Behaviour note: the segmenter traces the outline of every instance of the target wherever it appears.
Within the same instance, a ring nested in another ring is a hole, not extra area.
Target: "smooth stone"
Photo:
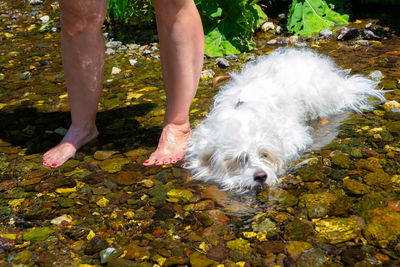
[[[129,245],[125,247],[125,249],[127,252],[125,256],[126,259],[133,260],[144,260],[149,258],[150,254],[148,250],[148,249],[141,247],[134,243],[130,243]]]
[[[221,68],[225,69],[230,67],[231,65],[230,61],[226,60],[228,59],[222,58],[217,58],[216,61],[217,65]]]
[[[115,173],[121,171],[124,166],[130,162],[128,159],[124,158],[110,158],[112,159],[107,159],[99,163],[99,167],[104,171],[108,172],[109,173]]]
[[[34,228],[29,230],[23,234],[23,240],[28,241],[46,240],[53,232],[55,231],[48,227],[41,227],[39,228]]]
[[[343,179],[343,186],[346,191],[353,194],[360,195],[366,194],[370,192],[371,190],[371,188],[369,186],[355,180],[354,180],[347,177]]]
[[[197,251],[190,255],[189,259],[190,263],[190,266],[195,267],[214,267],[218,265],[218,262],[211,260],[204,256],[199,252],[197,252]]]
[[[377,245],[382,248],[386,248],[389,244],[396,243],[400,235],[400,215],[398,212],[390,210],[387,208],[377,208],[366,213],[366,224],[364,230],[365,237],[367,241],[373,244]]]
[[[103,250],[99,252],[100,260],[101,264],[104,264],[110,261],[110,260],[118,258],[123,252],[123,251],[115,249],[115,248],[110,247]]]
[[[361,231],[359,224],[359,217],[351,217],[349,218],[336,218],[322,219],[315,222],[315,228],[316,238],[322,242],[326,242],[332,244],[336,244],[352,240],[358,237]]]
[[[310,249],[303,251],[303,252],[300,256],[296,262],[296,266],[301,267],[321,267],[326,266],[325,263],[325,256],[324,252],[320,249],[316,248],[310,248]]]

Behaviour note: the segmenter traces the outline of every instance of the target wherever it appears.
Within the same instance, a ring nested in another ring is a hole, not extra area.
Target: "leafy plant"
[[[108,20],[114,23],[128,23],[132,19],[137,21],[135,22],[141,22],[154,20],[154,15],[153,6],[151,0],[108,0],[108,7],[107,16]]]
[[[248,51],[254,48],[255,44],[251,38],[255,30],[268,16],[261,10],[260,6],[256,4],[259,1],[239,0],[234,1],[228,0],[218,0],[214,1],[204,0],[195,0],[201,16],[205,34],[205,54],[211,57],[215,57],[220,56],[239,53],[242,51]]]
[[[289,33],[293,33],[301,35],[310,35],[323,29],[329,29],[336,25],[347,25],[349,19],[348,15],[341,15],[333,10],[334,6],[333,5],[329,5],[323,0],[293,0],[289,8],[288,22],[287,26]]]

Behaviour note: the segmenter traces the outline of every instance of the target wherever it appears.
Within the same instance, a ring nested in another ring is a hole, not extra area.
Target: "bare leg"
[[[163,76],[167,99],[167,104],[163,130],[156,150],[144,164],[145,165],[175,163],[183,157],[187,141],[191,134],[189,118],[189,110],[197,89],[203,63],[204,39],[203,30],[199,14],[193,0],[153,0],[156,13],[158,36],[159,34],[161,60]]]
[[[62,56],[66,83],[71,110],[71,119],[72,123],[67,133],[59,145],[46,152],[43,156],[43,163],[49,166],[56,167],[61,165],[72,156],[74,156],[76,151],[82,146],[97,137],[98,133],[95,123],[96,115],[100,92],[102,87],[104,60],[104,40],[101,31],[101,27],[105,18],[107,7],[107,0],[59,0],[61,11],[62,30],[61,34]]]

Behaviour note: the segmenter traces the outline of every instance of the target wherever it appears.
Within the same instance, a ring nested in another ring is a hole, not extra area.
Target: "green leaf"
[[[248,51],[254,48],[255,44],[252,40],[252,36],[255,30],[268,16],[262,11],[261,7],[256,4],[257,1],[253,1],[249,4],[249,0],[239,0],[235,1],[227,0],[210,1],[202,0],[197,0],[196,3],[198,5],[203,24],[205,35],[205,53],[207,56],[214,57],[240,53],[242,51]]]
[[[342,15],[330,9],[330,8],[324,0],[293,0],[293,1],[289,8],[288,22],[287,27],[289,32],[301,35],[310,35],[323,29],[330,29],[336,25],[347,25],[349,19],[348,15]]]

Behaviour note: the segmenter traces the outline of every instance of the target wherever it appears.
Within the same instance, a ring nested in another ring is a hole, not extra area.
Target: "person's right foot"
[[[78,128],[71,125],[68,131],[59,145],[58,145],[46,152],[43,156],[43,164],[47,166],[54,167],[59,167],[69,159],[75,155],[76,151],[84,145],[96,138],[98,136],[98,132],[96,127],[82,128]]]

